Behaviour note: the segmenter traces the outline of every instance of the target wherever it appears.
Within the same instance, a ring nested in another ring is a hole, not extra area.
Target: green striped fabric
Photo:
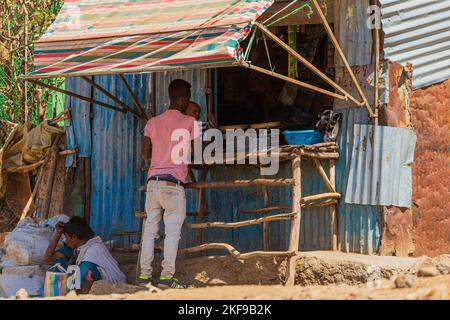
[[[41,39],[35,42],[34,61],[34,70],[28,77],[33,78],[103,74],[148,72],[188,68],[198,68],[233,65],[243,58],[242,49],[239,44],[249,33],[253,22],[272,5],[274,0],[66,0],[60,13]]]

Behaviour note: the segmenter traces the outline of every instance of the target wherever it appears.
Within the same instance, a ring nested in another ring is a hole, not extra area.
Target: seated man
[[[80,270],[81,288],[77,293],[85,294],[89,293],[94,281],[105,280],[111,283],[125,283],[126,278],[122,271],[119,269],[118,264],[104,244],[100,237],[96,236],[86,221],[78,217],[73,217],[65,224],[61,222],[56,225],[56,233],[49,245],[44,256],[47,263],[60,263],[66,270],[69,265],[77,265]],[[64,233],[65,245],[58,250],[55,250],[60,239]]]

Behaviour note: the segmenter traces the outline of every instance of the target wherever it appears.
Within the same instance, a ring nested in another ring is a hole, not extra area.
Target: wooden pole
[[[288,45],[282,40],[265,27],[265,26],[258,22],[256,22],[255,25],[257,27],[265,34],[270,38],[276,43],[283,48],[290,54],[307,67],[323,80],[331,86],[342,93],[345,96],[351,100],[360,107],[361,103],[349,93],[311,63]]]
[[[203,251],[207,250],[218,249],[227,250],[231,255],[237,259],[242,259],[242,260],[251,258],[256,257],[287,257],[292,256],[292,252],[275,252],[257,251],[246,253],[241,253],[231,245],[223,243],[210,243],[206,244],[203,244],[199,246],[179,250],[179,253],[182,254],[194,253]]]
[[[32,79],[29,79],[28,81],[37,85],[43,87],[62,93],[79,99],[85,101],[113,110],[123,113],[127,112],[126,111],[120,108],[113,106],[110,105],[106,103],[89,98],[57,87]]]
[[[289,213],[287,214],[282,214],[270,216],[263,217],[244,221],[234,222],[215,222],[197,223],[193,224],[189,223],[185,223],[184,226],[193,229],[217,228],[239,228],[259,224],[267,222],[285,220],[289,220],[295,217],[295,213]]]
[[[301,156],[295,158],[292,162],[293,180],[294,180],[292,201],[293,211],[296,215],[294,220],[291,221],[290,238],[289,248],[288,251],[295,255],[298,252],[300,235],[301,215]],[[296,262],[297,260],[294,255],[293,257],[289,258],[288,261],[286,279],[286,285],[291,286],[295,285],[296,267]]]
[[[370,117],[374,117],[374,114],[366,97],[361,87],[342,50],[324,14],[322,10],[316,0],[311,0],[324,26],[327,33],[335,48],[350,76],[360,96],[363,100],[363,103],[366,108],[368,112]]]
[[[334,186],[328,177],[319,160],[315,159],[313,159],[315,165],[326,186],[329,190],[330,192],[335,193],[336,193],[335,187]]]
[[[198,198],[198,206],[197,219],[196,217],[197,223],[202,223],[204,219],[206,202],[205,197],[205,193],[204,189],[200,188],[198,190],[197,188]],[[205,182],[206,180],[209,169],[209,166],[202,168],[201,174],[199,178],[199,182]],[[196,236],[196,240],[198,245],[202,244],[203,242],[203,230],[198,230]]]
[[[52,197],[54,180],[56,171],[59,149],[58,143],[62,136],[62,134],[58,134],[56,138],[55,143],[49,151],[50,153],[50,167],[48,175],[47,186],[44,202],[43,207],[43,215],[44,220],[47,219],[49,212],[51,199]]]
[[[119,76],[126,89],[132,100],[135,106],[140,112],[146,121],[147,120],[149,119],[145,111],[141,105],[140,104],[136,96],[132,90],[130,86],[125,78],[123,74],[119,74]]]
[[[118,104],[123,107],[124,111],[130,112],[132,111],[131,108],[115,96],[102,87],[94,81],[90,79],[90,78],[86,76],[82,76],[81,78],[92,86],[97,89],[101,92],[106,96],[114,101]]]
[[[245,180],[223,181],[200,182],[194,183],[189,183],[185,185],[186,190],[187,189],[214,188],[230,188],[239,187],[260,186],[265,185],[278,186],[282,186],[291,185],[294,183],[292,179],[255,179],[253,180]]]
[[[303,197],[301,200],[301,204],[310,202],[315,201],[326,199],[340,199],[341,195],[340,193],[322,193],[324,194],[320,194],[309,196]]]
[[[269,248],[269,230],[270,226],[268,222],[264,220],[262,227],[263,231],[262,235],[263,245],[263,250],[268,252]],[[264,208],[267,208],[269,204],[269,197],[268,193],[267,186],[262,186],[263,198],[263,202]],[[264,216],[266,216],[266,213],[263,213]]]
[[[300,81],[278,73],[259,67],[246,62],[241,62],[242,66],[251,70],[271,76],[291,83],[304,88],[323,94],[330,96],[337,99],[343,100],[347,100],[349,99],[345,96],[329,91],[307,83]]]
[[[332,242],[332,249],[333,251],[337,251],[338,236],[337,219],[337,207],[338,205],[337,200],[335,204],[331,206],[331,212]],[[335,162],[334,160],[330,160],[330,181],[335,188],[336,182],[336,171]]]
[[[375,96],[374,101],[375,117],[374,122],[375,126],[379,126],[379,101],[380,79],[380,33],[378,27],[376,27],[375,30]]]
[[[23,3],[24,19],[24,74],[28,74],[28,19],[28,10],[27,10],[25,2]],[[27,82],[28,81],[24,80],[24,92],[23,90],[24,98],[24,123],[28,122],[29,111],[28,104],[28,97]]]

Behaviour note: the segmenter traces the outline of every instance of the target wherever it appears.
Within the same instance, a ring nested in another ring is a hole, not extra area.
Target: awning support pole
[[[258,28],[265,34],[283,48],[290,54],[307,67],[323,80],[347,97],[352,101],[359,106],[362,106],[362,103],[360,102],[351,95],[334,81],[322,72],[305,58],[289,46],[282,40],[260,23],[256,22],[255,25]]]
[[[86,76],[82,76],[81,78],[92,86],[97,89],[105,95],[113,100],[121,106],[128,112],[130,112],[132,111],[129,106],[124,103],[115,96],[96,83],[88,77]]]
[[[120,74],[119,76],[126,89],[132,100],[136,108],[140,111],[141,115],[146,121],[149,119],[145,111],[141,105],[140,104],[136,96],[129,85],[123,74]]]
[[[375,115],[369,103],[366,98],[362,89],[357,80],[355,75],[348,62],[329,24],[322,10],[316,0],[311,0],[313,3],[330,39],[349,73],[352,80],[359,93],[360,96],[363,100],[363,104],[366,108],[369,114],[369,117],[374,118]]]
[[[37,85],[43,87],[62,93],[79,99],[85,101],[99,105],[109,109],[124,113],[126,112],[126,110],[110,105],[106,103],[89,98],[60,88],[32,79],[29,79],[28,81]]]
[[[375,120],[374,122],[375,126],[379,126],[379,100],[380,78],[380,33],[378,28],[375,28],[375,95],[374,99],[375,105],[374,104],[375,112]]]
[[[241,65],[242,66],[249,69],[283,80],[316,92],[330,96],[342,100],[348,100],[348,97],[329,91],[307,83],[300,81],[278,73],[259,67],[251,64],[247,62],[242,62]]]

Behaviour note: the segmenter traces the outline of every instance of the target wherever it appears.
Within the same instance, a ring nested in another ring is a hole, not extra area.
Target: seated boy
[[[56,225],[56,232],[47,249],[44,257],[47,263],[60,263],[66,270],[69,265],[77,265],[80,271],[81,289],[76,293],[85,294],[89,293],[94,281],[105,280],[111,283],[125,283],[126,277],[119,268],[118,264],[104,244],[100,237],[96,236],[86,221],[78,217],[73,217],[65,224],[61,222]],[[65,243],[63,247],[57,250],[56,248],[60,239],[64,233]]]

